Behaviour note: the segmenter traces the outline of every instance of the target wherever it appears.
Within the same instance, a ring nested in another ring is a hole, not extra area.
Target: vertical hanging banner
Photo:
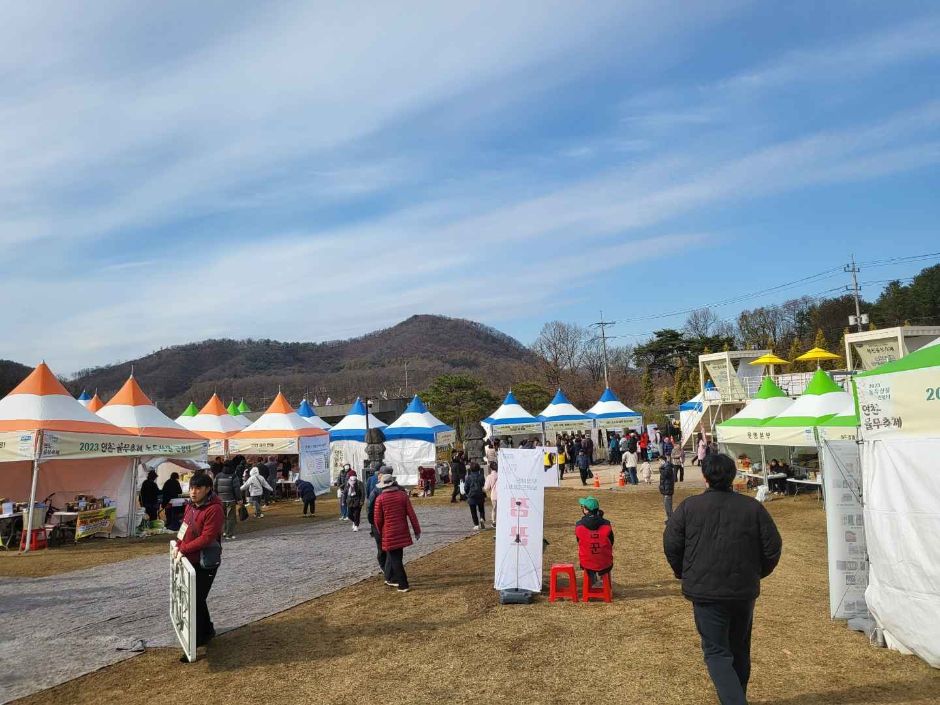
[[[542,590],[542,567],[544,503],[544,452],[540,449],[500,449],[498,453],[499,470],[495,562],[495,590],[515,588],[537,592]]]
[[[868,569],[862,497],[862,479],[859,448],[855,440],[828,441],[820,440],[820,456],[825,494],[829,573],[830,614],[833,619],[848,619],[869,614],[864,594],[868,583]]]
[[[299,449],[300,479],[310,482],[314,486],[315,492],[318,496],[328,492],[331,486],[331,478],[329,465],[330,453],[330,447],[328,435],[298,438]]]
[[[538,447],[543,454],[543,464],[542,483],[543,487],[560,487],[560,471],[557,456],[557,448],[553,447]]]

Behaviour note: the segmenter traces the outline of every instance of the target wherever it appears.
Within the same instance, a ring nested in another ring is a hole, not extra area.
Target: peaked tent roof
[[[638,417],[639,413],[631,409],[622,403],[608,386],[603,393],[597,403],[586,412],[587,416],[597,419]]]
[[[90,411],[96,414],[104,405],[103,399],[101,399],[96,391],[93,397],[89,401],[85,407]]]
[[[724,426],[733,426],[748,427],[761,426],[770,419],[785,411],[794,402],[769,376],[765,376],[758,392],[753,399],[739,412],[719,425]]]
[[[419,396],[415,395],[403,414],[384,430],[387,440],[420,440],[435,443],[437,438],[438,434],[451,433],[454,429],[438,419],[429,411]]]
[[[824,370],[818,368],[803,393],[795,402],[765,424],[769,427],[815,427],[837,414],[845,407],[851,398]]]
[[[540,420],[524,409],[519,403],[510,389],[501,406],[481,422],[491,426],[514,425],[528,425],[537,426],[541,424]]]
[[[236,417],[230,416],[218,395],[214,393],[210,399],[198,413],[187,422],[186,428],[207,439],[223,439],[228,438],[244,428],[242,422]]]
[[[589,421],[591,418],[579,410],[571,403],[559,387],[554,397],[547,407],[539,414],[538,418],[544,422],[575,421]]]
[[[680,412],[697,411],[702,411],[703,407],[703,393],[701,392],[689,400],[679,405]]]
[[[324,436],[327,432],[313,426],[296,413],[282,393],[279,392],[267,410],[256,421],[230,438],[234,441],[265,438],[292,439],[304,437]]]
[[[349,440],[364,442],[366,427],[366,407],[358,396],[347,415],[330,430],[330,441]],[[387,425],[369,412],[368,417],[369,428],[383,428]]]
[[[199,413],[199,409],[196,406],[192,400],[183,412],[182,412],[181,416],[190,417],[194,417]]]
[[[92,397],[87,392],[84,388],[81,393],[77,398],[80,403],[87,408],[88,403],[91,401]]]
[[[118,435],[130,435],[129,433],[94,414],[71,395],[44,362],[38,366],[0,402],[0,431],[16,432],[37,430],[64,432]]]
[[[314,427],[329,431],[332,427],[330,425],[317,415],[316,411],[306,398],[304,398],[297,410],[297,414],[303,418]]]
[[[241,413],[237,405],[234,401],[234,399],[232,399],[226,409],[229,414],[233,416],[237,416]]]
[[[113,398],[99,410],[98,415],[112,423],[136,435],[197,441],[204,441],[202,437],[176,423],[156,408],[140,387],[135,378],[131,376]]]
[[[238,411],[242,414],[251,412],[251,408],[249,406],[245,401],[243,397],[237,407]]]

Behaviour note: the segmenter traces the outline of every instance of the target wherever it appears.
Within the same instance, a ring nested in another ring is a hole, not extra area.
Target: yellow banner
[[[228,451],[230,455],[247,454],[298,454],[298,440],[293,438],[276,439],[240,439],[230,438],[228,442]]]
[[[31,431],[24,432],[12,432],[0,433],[0,461],[14,461],[34,458],[35,450],[35,432]]]
[[[861,434],[864,439],[875,439],[902,436],[936,436],[940,427],[940,367],[927,367],[923,368],[873,376],[855,378]]]
[[[185,441],[152,437],[112,436],[104,435],[44,431],[42,439],[42,459],[63,458],[111,457],[163,456],[176,458],[205,459],[207,441]]]
[[[117,515],[117,507],[108,507],[103,509],[79,512],[76,523],[75,537],[76,541],[99,533],[111,533],[115,523]]]

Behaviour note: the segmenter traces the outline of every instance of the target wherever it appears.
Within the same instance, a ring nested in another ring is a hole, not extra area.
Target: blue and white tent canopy
[[[318,416],[313,406],[304,398],[298,408],[296,413],[313,426],[325,430],[330,430],[332,427]]]
[[[628,407],[620,401],[610,388],[606,388],[598,402],[585,413],[594,420],[597,427],[610,429],[623,428],[635,428],[642,427],[643,420],[641,415]]]
[[[510,390],[501,406],[492,414],[480,422],[492,433],[504,435],[515,433],[532,433],[541,431],[541,421],[523,408]]]
[[[93,397],[87,393],[87,391],[83,389],[81,393],[77,399],[77,401],[87,408],[89,404]]]
[[[338,423],[330,429],[330,441],[356,441],[364,444],[366,431],[366,409],[361,399],[357,398],[347,415]],[[386,424],[378,419],[370,413],[368,417],[369,428],[385,428]]]
[[[408,439],[440,444],[444,444],[455,441],[455,433],[453,428],[436,418],[427,408],[421,399],[416,394],[413,399],[402,415],[395,421],[383,430],[387,441]]]
[[[537,417],[546,423],[557,424],[565,421],[569,422],[573,422],[580,427],[590,427],[591,423],[591,417],[580,411],[569,401],[564,392],[559,389],[555,394],[555,398],[542,411],[542,413]]]

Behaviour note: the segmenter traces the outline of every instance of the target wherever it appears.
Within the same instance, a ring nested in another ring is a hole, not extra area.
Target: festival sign
[[[180,555],[177,559],[171,561],[171,587],[170,616],[173,627],[179,642],[188,660],[192,663],[196,658],[196,616],[195,612],[196,598],[196,578],[195,571],[188,559]],[[172,541],[170,546],[175,547],[177,542]]]
[[[824,488],[828,546],[830,614],[833,619],[848,619],[869,614],[865,599],[865,590],[868,584],[868,565],[862,501],[862,476],[859,449],[853,438],[844,442],[820,441],[820,456]]]
[[[329,465],[330,453],[329,436],[318,436],[306,437],[299,439],[300,446],[299,451],[300,479],[310,482],[314,487],[316,495],[320,495],[329,491],[331,484],[331,478]]]
[[[853,343],[853,347],[858,354],[862,364],[862,369],[869,370],[879,366],[883,364],[897,360],[901,357],[899,347],[898,340],[889,340]]]
[[[28,459],[33,459],[35,455],[36,439],[35,431],[9,432],[0,433],[0,461],[14,461]]]
[[[902,435],[909,436],[928,436],[936,433],[937,420],[940,415],[940,367],[926,367],[907,371],[903,374],[883,374],[869,377],[859,376],[853,379],[857,392],[859,422],[863,438],[874,440]]]
[[[205,441],[147,437],[94,435],[76,433],[43,431],[41,459],[59,458],[108,457],[172,456],[178,458],[205,459]]]
[[[102,533],[112,533],[117,516],[117,507],[106,507],[101,509],[79,512],[77,516],[75,534],[75,541],[91,536]]]
[[[498,453],[499,474],[498,479],[497,527],[496,534],[494,587],[498,590],[515,588],[539,593],[542,588],[542,566],[544,506],[544,452],[539,449],[501,449]]]
[[[635,416],[627,416],[616,418],[596,418],[594,421],[596,428],[607,430],[615,430],[619,431],[628,430],[634,430],[641,431],[643,426],[643,418],[640,414]]]

